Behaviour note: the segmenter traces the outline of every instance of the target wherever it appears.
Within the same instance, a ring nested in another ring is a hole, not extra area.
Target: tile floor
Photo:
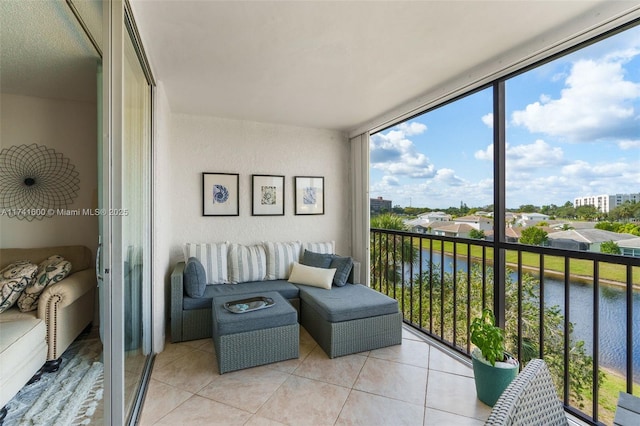
[[[407,328],[403,330],[403,344],[330,360],[307,332],[301,328],[299,359],[218,375],[212,339],[207,339],[168,345],[156,358],[141,418],[141,425],[366,425],[483,425],[491,409],[477,400],[471,368],[447,354]]]

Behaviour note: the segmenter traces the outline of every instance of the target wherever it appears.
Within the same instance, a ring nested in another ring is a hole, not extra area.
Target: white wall
[[[349,165],[350,149],[347,137],[341,132],[209,117],[175,114],[172,121],[171,168],[165,172],[171,175],[171,265],[182,258],[182,244],[186,242],[209,242],[228,241],[249,244],[264,241],[321,241],[336,240],[336,253],[350,255],[350,182]],[[202,216],[202,172],[240,173],[240,215],[229,217]],[[251,216],[251,174],[285,175],[285,216]],[[301,216],[294,215],[294,176],[325,176],[325,214]]]
[[[155,128],[153,145],[153,168],[154,174],[153,188],[154,192],[153,211],[153,311],[153,320],[154,352],[161,352],[164,348],[166,326],[169,317],[170,297],[170,259],[172,228],[171,213],[173,193],[166,189],[171,187],[171,113],[163,83],[158,81],[154,94],[154,106]]]
[[[69,209],[94,209],[97,187],[97,112],[95,103],[79,102],[23,96],[2,93],[0,97],[0,148],[4,149],[16,145],[31,144],[46,145],[70,160],[79,174],[79,188],[78,195]],[[56,216],[39,220],[27,221],[0,215],[0,247],[7,248],[82,244],[95,251],[97,243],[98,225],[97,216]]]

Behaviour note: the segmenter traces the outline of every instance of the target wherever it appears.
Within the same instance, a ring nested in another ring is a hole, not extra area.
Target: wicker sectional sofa
[[[310,244],[296,243],[264,243],[265,256],[257,255],[260,261],[254,262],[255,258],[240,258],[242,265],[253,264],[256,271],[266,264],[263,279],[234,283],[209,283],[213,279],[208,275],[208,283],[201,297],[190,297],[186,290],[185,261],[178,262],[171,275],[171,335],[174,342],[212,337],[212,319],[211,308],[214,297],[276,291],[297,309],[299,322],[331,358],[374,349],[401,343],[401,331],[402,317],[396,300],[363,285],[354,283],[359,281],[359,264],[354,264],[346,284],[324,288],[298,283],[288,279],[293,264],[304,261],[305,251],[315,250],[332,256],[333,243],[314,243]],[[211,252],[218,254],[217,264],[227,263],[230,271],[229,277],[237,278],[232,271],[237,252],[227,247],[221,247],[219,242],[217,250],[202,246],[201,257],[212,257]],[[191,254],[196,254],[192,248],[191,253],[185,248],[185,260],[189,260]],[[210,273],[212,265],[205,259],[203,263]],[[280,263],[280,271],[274,271],[274,263]],[[249,251],[261,251],[258,246],[253,246]],[[218,255],[226,251],[227,257]],[[261,271],[251,277],[261,276]],[[290,245],[284,248],[278,244]]]

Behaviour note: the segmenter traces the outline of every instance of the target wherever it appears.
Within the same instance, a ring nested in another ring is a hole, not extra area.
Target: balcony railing
[[[619,391],[638,394],[640,377],[640,258],[574,251],[512,243],[456,238],[371,228],[370,239],[370,286],[398,300],[405,322],[464,355],[469,356],[472,348],[469,331],[471,321],[486,307],[491,308],[505,330],[507,349],[517,356],[523,367],[531,358],[543,358],[551,368],[559,395],[567,411],[592,424],[611,424]]]

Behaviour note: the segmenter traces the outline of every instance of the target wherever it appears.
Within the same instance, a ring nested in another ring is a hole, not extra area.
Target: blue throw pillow
[[[204,294],[206,286],[206,277],[204,268],[200,261],[194,257],[190,257],[188,260],[183,273],[185,291],[188,296],[194,298],[201,298]]]
[[[330,254],[323,254],[310,251],[305,249],[302,259],[300,263],[304,265],[309,266],[328,269],[333,259],[334,255]]]
[[[342,257],[334,255],[328,268],[335,268],[336,272],[334,276],[333,285],[340,287],[345,285],[351,272],[353,265],[353,261],[351,257]]]

